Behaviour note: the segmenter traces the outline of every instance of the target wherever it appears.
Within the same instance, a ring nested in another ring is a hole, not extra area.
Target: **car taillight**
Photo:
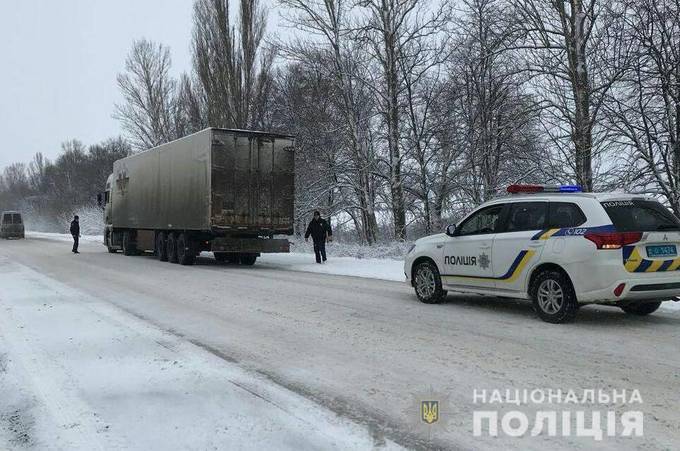
[[[596,245],[597,249],[619,249],[623,246],[635,243],[641,240],[642,236],[642,232],[608,232],[604,233],[600,232],[586,232],[584,236],[587,239],[591,241]]]

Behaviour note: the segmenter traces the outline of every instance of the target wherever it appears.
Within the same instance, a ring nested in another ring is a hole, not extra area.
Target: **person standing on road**
[[[313,218],[307,228],[305,235],[305,241],[308,241],[309,237],[311,236],[313,240],[316,263],[321,263],[326,261],[327,259],[325,247],[326,240],[332,241],[332,231],[329,222],[321,218],[320,211],[314,211]]]
[[[74,242],[72,252],[78,255],[79,251],[78,250],[80,234],[79,217],[78,215],[75,215],[73,220],[70,225],[70,232],[73,238]]]

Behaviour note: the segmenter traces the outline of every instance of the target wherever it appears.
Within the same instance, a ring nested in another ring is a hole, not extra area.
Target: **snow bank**
[[[47,239],[58,241],[67,241],[71,242],[73,240],[70,234],[66,234],[45,232],[38,232],[30,231],[25,233],[28,238]],[[85,241],[90,242],[103,243],[103,235],[85,235],[83,234],[80,239],[80,243]]]
[[[397,246],[392,248],[387,246],[377,251],[366,250],[362,252],[357,252],[358,257],[336,256],[349,254],[351,249],[360,249],[361,246],[332,243],[327,248],[329,260],[322,264],[317,264],[310,244],[302,242],[302,246],[293,245],[294,252],[287,254],[263,254],[258,261],[258,265],[295,271],[300,271],[378,279],[394,281],[404,281],[403,266],[403,260],[380,258],[364,258],[363,255],[374,254],[378,255],[388,249],[394,253]],[[26,234],[28,238],[46,239],[62,241],[72,241],[71,235],[65,234],[30,231]],[[81,242],[103,243],[103,237],[99,235],[82,235]],[[202,253],[204,257],[211,257],[212,253]]]
[[[405,281],[403,270],[403,261],[390,259],[343,257],[335,257],[332,253],[328,255],[329,260],[321,264],[317,264],[313,253],[301,253],[296,252],[288,254],[263,254],[257,265],[282,268],[289,270],[368,278],[395,281]]]
[[[411,242],[396,242],[380,243],[370,246],[355,243],[337,242],[329,242],[326,246],[327,252],[337,257],[351,257],[357,259],[383,259],[387,258],[390,259],[403,260],[403,258],[412,244]],[[291,238],[291,251],[303,253],[313,253],[313,245],[311,241],[307,242],[300,238]]]

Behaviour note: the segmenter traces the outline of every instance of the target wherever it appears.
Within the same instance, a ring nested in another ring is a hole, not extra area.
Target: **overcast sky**
[[[75,137],[88,145],[121,134],[119,124],[111,117],[114,103],[120,101],[115,76],[123,68],[124,60],[133,40],[144,37],[171,46],[174,75],[190,69],[190,48],[192,0],[119,0],[111,1],[89,0],[0,0],[0,107],[0,170],[14,161],[28,162],[38,150],[52,159],[59,154],[61,142]],[[270,28],[277,28],[278,12],[272,11],[269,18]]]

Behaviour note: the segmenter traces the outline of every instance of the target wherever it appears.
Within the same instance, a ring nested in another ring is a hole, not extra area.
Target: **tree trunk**
[[[587,37],[584,28],[584,23],[586,19],[586,14],[582,0],[571,0],[571,16],[567,15],[562,4],[560,12],[561,16],[570,20],[570,33],[565,33],[565,45],[568,57],[570,77],[575,105],[575,111],[572,138],[574,146],[577,183],[586,191],[592,191],[593,187],[592,170],[592,121],[590,105],[591,101],[591,91],[586,54]]]
[[[390,188],[395,238],[399,240],[407,239],[405,226],[406,222],[401,169],[400,139],[399,124],[400,126],[398,93],[399,87],[397,59],[397,47],[395,32],[393,28],[393,18],[387,12],[383,12],[385,60],[384,68],[386,81],[387,105],[387,112],[388,144],[390,168]]]

